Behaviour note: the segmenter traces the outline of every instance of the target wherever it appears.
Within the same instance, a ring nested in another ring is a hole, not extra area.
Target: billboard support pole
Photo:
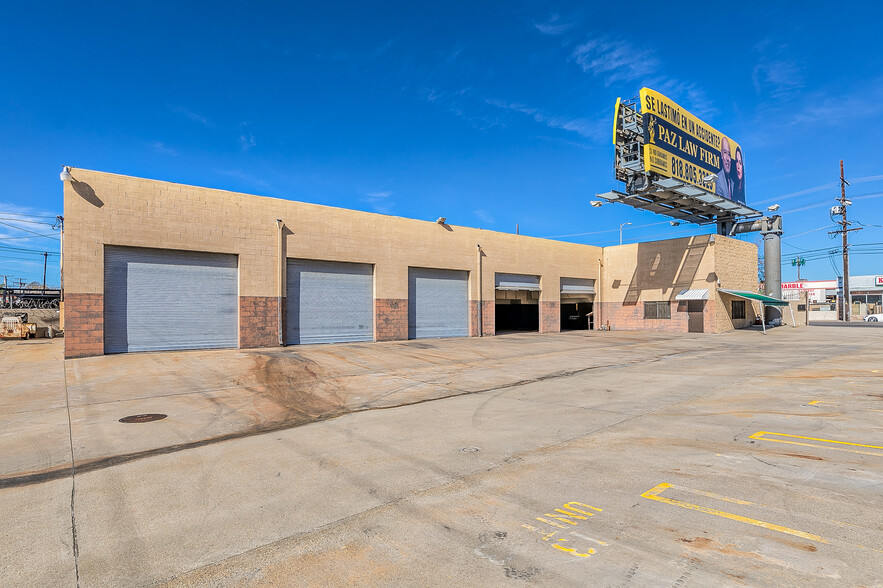
[[[732,220],[717,221],[717,234],[723,236],[727,236],[731,234],[735,225],[735,221],[731,219]]]
[[[782,299],[781,276],[781,236],[783,232],[782,216],[777,215],[770,217],[764,217],[757,220],[734,223],[728,234],[731,235],[741,233],[760,232],[764,242],[764,292],[767,296]]]
[[[775,216],[769,219],[765,219],[765,227],[761,232],[764,242],[764,293],[768,296],[781,299],[782,295],[781,288],[781,242],[782,228],[780,216]],[[774,312],[781,314],[780,309],[776,307],[769,307]]]

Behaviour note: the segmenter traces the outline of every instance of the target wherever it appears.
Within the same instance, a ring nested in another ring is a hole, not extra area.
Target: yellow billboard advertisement
[[[667,97],[649,88],[641,88],[640,93],[641,110],[644,134],[644,168],[646,172],[652,172],[692,184],[731,200],[745,203],[745,173],[744,158],[740,145],[689,112]]]

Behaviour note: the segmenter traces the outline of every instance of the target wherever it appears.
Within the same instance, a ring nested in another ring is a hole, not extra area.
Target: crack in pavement
[[[75,512],[76,472],[74,449],[72,437],[72,427],[69,395],[67,384],[66,362],[63,365],[63,377],[69,429],[69,437],[71,460],[70,466],[71,486],[71,500],[70,507],[71,519],[72,549],[73,553],[76,583],[77,588],[80,586],[79,571],[79,552]]]

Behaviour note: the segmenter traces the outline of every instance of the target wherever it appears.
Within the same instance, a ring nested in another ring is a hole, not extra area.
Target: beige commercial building
[[[570,328],[606,328],[718,333],[753,323],[757,308],[719,292],[718,288],[757,291],[757,253],[754,245],[723,237],[709,235],[603,248],[217,190],[71,168],[72,179],[64,184],[64,301],[66,357],[79,357],[118,352],[220,347],[256,347],[344,341],[384,341],[426,337],[487,336],[511,330],[533,330],[548,333]]]

